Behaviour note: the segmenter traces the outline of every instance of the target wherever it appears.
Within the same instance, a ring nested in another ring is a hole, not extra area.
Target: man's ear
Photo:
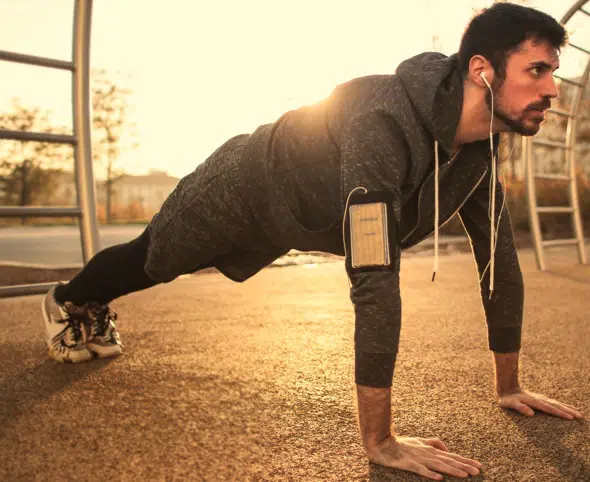
[[[492,85],[494,77],[494,70],[490,62],[486,58],[481,55],[474,55],[469,62],[468,76],[469,80],[480,87],[487,89],[486,81],[487,79],[487,84]]]

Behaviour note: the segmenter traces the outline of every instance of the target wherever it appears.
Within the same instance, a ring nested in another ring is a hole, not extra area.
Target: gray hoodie
[[[388,270],[353,271],[348,260],[346,264],[351,283],[350,296],[355,308],[356,383],[374,386],[390,386],[398,347],[401,322],[401,303],[399,285],[399,254],[428,236],[433,232],[435,210],[433,173],[435,140],[440,150],[439,193],[440,226],[458,213],[470,238],[480,276],[482,297],[488,328],[490,349],[500,353],[520,350],[523,303],[523,282],[514,243],[509,214],[506,206],[500,219],[495,257],[495,284],[493,297],[489,299],[490,223],[489,215],[491,158],[488,140],[465,145],[451,161],[451,151],[462,108],[463,86],[457,67],[457,55],[447,57],[438,53],[425,53],[402,62],[394,75],[377,75],[359,78],[338,86],[328,98],[316,104],[288,112],[274,123],[261,126],[252,135],[236,138],[244,145],[236,165],[242,174],[241,187],[256,225],[248,236],[259,238],[255,248],[239,249],[217,258],[215,265],[232,280],[243,281],[289,249],[317,250],[344,255],[343,226],[347,198],[355,188],[362,186],[369,191],[386,192],[391,196],[397,243],[391,247],[394,262]],[[499,182],[496,191],[496,220],[503,204],[503,192]]]

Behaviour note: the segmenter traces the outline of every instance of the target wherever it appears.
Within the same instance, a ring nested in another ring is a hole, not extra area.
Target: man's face
[[[494,117],[502,122],[504,130],[513,131],[525,136],[531,136],[537,133],[545,117],[544,111],[551,106],[551,99],[557,97],[558,93],[552,73],[559,67],[559,52],[546,42],[538,42],[531,40],[527,40],[520,45],[519,49],[509,56],[506,67],[506,78],[502,81],[495,76],[492,88],[494,95]],[[488,90],[486,100],[491,107],[491,96]]]

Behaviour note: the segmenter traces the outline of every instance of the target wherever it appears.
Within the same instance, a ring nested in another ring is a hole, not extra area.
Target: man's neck
[[[453,151],[458,150],[462,145],[482,140],[489,138],[490,124],[490,112],[484,97],[482,90],[465,82],[464,89],[463,104],[461,114],[453,144]],[[493,132],[495,133],[500,131],[497,121],[494,124]]]

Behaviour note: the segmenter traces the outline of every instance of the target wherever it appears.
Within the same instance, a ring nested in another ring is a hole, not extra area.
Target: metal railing
[[[0,60],[21,63],[48,68],[67,70],[72,71],[73,136],[20,131],[0,130],[0,139],[4,139],[71,144],[74,149],[76,184],[78,205],[61,207],[24,207],[0,206],[0,217],[73,217],[79,220],[83,260],[85,264],[99,249],[99,237],[96,207],[96,199],[91,151],[90,122],[89,54],[92,6],[92,0],[76,0],[74,8],[72,57],[71,62],[4,51],[0,51]],[[55,283],[32,284],[0,287],[0,297],[46,293]]]
[[[566,136],[563,142],[551,141],[527,137],[523,137],[523,157],[525,161],[526,171],[527,197],[529,209],[529,220],[533,237],[536,258],[538,269],[542,271],[546,269],[544,248],[568,245],[577,245],[579,262],[583,264],[587,263],[583,230],[576,177],[576,134],[580,111],[581,102],[590,72],[590,59],[580,80],[574,80],[555,76],[563,82],[571,85],[574,90],[572,102],[568,111],[550,109],[551,113],[567,118]],[[569,206],[538,206],[535,179],[546,179],[561,180],[567,183],[569,190]],[[535,146],[542,146],[565,151],[566,172],[550,174],[539,173],[535,172],[533,160]],[[540,214],[557,214],[567,214],[571,216],[574,237],[567,239],[544,240],[541,232]],[[589,0],[578,0],[568,11],[560,21],[564,26],[577,11],[590,16],[588,12],[582,8]],[[589,50],[577,45],[569,44],[575,49],[590,55]]]

